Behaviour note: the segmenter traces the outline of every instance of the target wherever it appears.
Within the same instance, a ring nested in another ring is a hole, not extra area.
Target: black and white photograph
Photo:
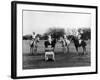
[[[67,12],[41,11],[35,11],[23,10],[23,39],[22,43],[23,43],[22,47],[23,61],[23,69],[28,69],[43,68],[47,68],[66,67],[73,67],[86,66],[90,66],[91,64],[91,56],[90,58],[91,52],[91,14],[87,13],[81,13]]]
[[[31,4],[25,3],[21,3],[19,2],[15,5],[17,5],[16,12],[17,10],[16,25],[17,23],[16,29],[17,29],[16,33],[17,37],[17,51],[16,55],[17,55],[16,59],[17,72],[17,76],[21,77],[26,76],[38,76],[51,75],[68,74],[87,73],[96,72],[96,54],[97,56],[96,49],[96,26],[97,28],[96,21],[96,6],[83,6],[63,5],[65,6],[58,4],[49,5],[51,4],[33,3],[29,3]]]

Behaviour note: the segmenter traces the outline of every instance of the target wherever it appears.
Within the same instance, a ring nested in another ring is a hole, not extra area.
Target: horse
[[[86,54],[86,44],[87,46],[86,42],[82,39],[81,38],[81,42],[80,44],[79,39],[75,36],[71,35],[70,37],[74,44],[78,55],[78,48],[81,47],[83,48],[83,54]]]
[[[64,52],[62,53],[66,53],[66,46],[67,48],[67,52],[69,52],[69,50],[70,40],[66,37],[68,36],[64,37],[60,37],[60,40],[59,40],[62,44],[63,50]]]
[[[37,43],[39,43],[39,37],[35,37],[37,38],[32,39],[30,43],[30,53],[34,54],[33,53],[33,52],[36,53],[37,51]]]

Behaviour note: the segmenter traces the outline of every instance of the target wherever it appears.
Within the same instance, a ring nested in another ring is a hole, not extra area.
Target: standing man
[[[46,62],[50,57],[52,60],[55,60],[54,47],[53,41],[51,35],[48,35],[48,39],[49,40],[45,41],[45,58]]]

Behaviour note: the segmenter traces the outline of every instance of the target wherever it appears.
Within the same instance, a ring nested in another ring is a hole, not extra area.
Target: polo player
[[[70,41],[68,39],[66,35],[64,35],[64,39],[67,45],[71,44],[70,43]]]
[[[35,32],[33,32],[32,36],[32,40],[33,38],[35,40],[36,35]]]
[[[32,39],[30,43],[30,52],[34,53],[33,52],[33,48],[35,48],[34,52],[35,51],[37,50],[37,42],[39,42],[39,37],[36,37],[35,31],[34,33],[33,31],[32,38]]]
[[[81,43],[83,39],[82,40],[83,34],[83,30],[82,29],[78,31],[77,35],[79,42],[80,45]]]

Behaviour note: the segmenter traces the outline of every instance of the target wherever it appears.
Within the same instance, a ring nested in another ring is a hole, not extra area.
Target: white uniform
[[[33,35],[32,33],[32,39],[30,43],[30,45],[34,44],[34,40],[36,36],[37,35]]]
[[[36,34],[33,35],[32,33],[32,38],[35,39],[36,35]]]
[[[66,36],[65,34],[64,37],[64,39],[66,42],[68,46],[70,43],[70,42]]]
[[[79,42],[80,45],[81,43],[82,40],[81,39],[81,34],[79,34],[84,32],[82,31],[79,33],[78,31],[77,35]]]

